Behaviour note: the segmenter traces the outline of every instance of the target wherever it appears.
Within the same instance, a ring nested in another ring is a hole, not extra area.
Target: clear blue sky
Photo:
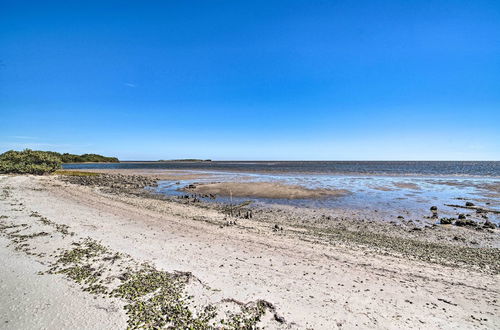
[[[0,0],[0,150],[30,148],[74,153],[95,152],[127,159],[149,160],[192,157],[217,159],[426,160],[500,160],[500,1],[413,1],[409,0],[393,1],[236,1],[10,1]]]

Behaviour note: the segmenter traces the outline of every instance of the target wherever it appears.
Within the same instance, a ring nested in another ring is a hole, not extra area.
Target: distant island
[[[84,154],[80,155],[65,153],[61,154],[56,152],[47,152],[59,157],[60,157],[63,163],[73,163],[96,162],[100,162],[115,163],[119,162],[119,159],[115,157],[108,157],[97,154]]]
[[[175,159],[171,160],[158,160],[158,162],[210,162],[213,160],[209,159]]]

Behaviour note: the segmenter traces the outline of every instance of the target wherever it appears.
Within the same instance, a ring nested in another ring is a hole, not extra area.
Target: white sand
[[[0,277],[1,294],[0,299],[0,329],[111,329],[126,328],[126,318],[122,310],[122,306],[114,301],[93,296],[84,292],[76,285],[60,276],[36,275],[41,271],[46,271],[46,267],[21,252],[12,251],[11,247],[6,246],[11,242],[0,236],[0,258],[1,262]]]

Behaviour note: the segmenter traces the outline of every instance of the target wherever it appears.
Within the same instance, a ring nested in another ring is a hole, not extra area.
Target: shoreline
[[[331,219],[321,210],[276,206],[230,209],[226,205],[196,202],[191,199],[178,199],[144,193],[139,182],[152,179],[153,174],[144,178],[119,177],[121,185],[111,180],[102,184],[84,185],[70,182],[61,176],[36,177],[28,176],[0,176],[0,183],[3,194],[1,203],[2,223],[40,225],[33,212],[59,225],[67,226],[74,236],[55,233],[41,237],[28,238],[21,243],[34,250],[44,247],[48,241],[53,248],[67,248],[72,245],[57,246],[56,241],[74,241],[86,237],[91,237],[117,252],[126,254],[138,262],[148,261],[162,271],[190,272],[197,279],[212,289],[208,295],[203,289],[188,286],[199,299],[223,305],[223,301],[233,300],[248,303],[262,301],[269,303],[259,322],[269,328],[352,328],[358,326],[375,328],[442,327],[481,328],[494,329],[500,326],[498,297],[499,269],[498,229],[479,231],[464,227],[450,226],[425,227],[417,230],[414,224],[393,224],[356,220],[340,213]],[[44,255],[42,262],[48,263],[49,257]],[[35,255],[27,255],[36,260],[41,260]],[[51,278],[62,275],[42,275]],[[2,235],[10,235],[6,228]]]

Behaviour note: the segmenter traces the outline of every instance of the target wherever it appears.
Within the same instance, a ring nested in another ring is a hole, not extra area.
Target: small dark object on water
[[[464,214],[459,214],[458,217],[458,219],[462,220],[467,218],[466,217]]]
[[[432,211],[437,211],[438,210],[437,206],[431,206],[430,209]]]
[[[475,204],[471,202],[466,202],[465,205],[466,206],[468,207],[475,206]]]
[[[396,218],[400,219],[404,219],[404,217],[400,215]]]

